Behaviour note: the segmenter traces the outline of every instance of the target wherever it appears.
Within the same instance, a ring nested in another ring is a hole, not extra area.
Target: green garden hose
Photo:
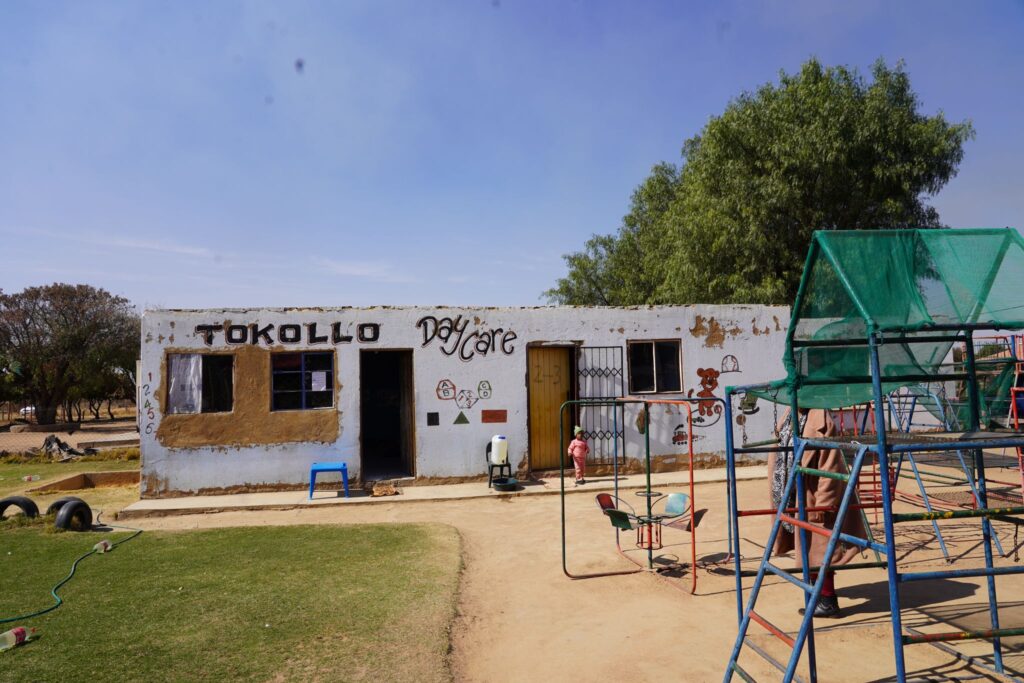
[[[74,560],[69,574],[56,584],[50,591],[56,603],[48,607],[34,612],[8,618],[0,618],[0,624],[24,620],[43,615],[57,609],[63,602],[57,591],[75,575],[79,563],[90,555],[97,554],[97,549],[93,549]],[[130,536],[109,545],[111,550],[122,544],[135,538],[142,533],[142,530],[129,527],[108,524],[104,526],[114,529],[123,529],[136,532]],[[99,525],[99,515],[97,515],[97,525]]]

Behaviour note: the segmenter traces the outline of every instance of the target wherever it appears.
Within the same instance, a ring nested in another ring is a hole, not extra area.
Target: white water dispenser
[[[505,435],[493,435],[491,442],[491,463],[495,465],[501,465],[506,463],[508,458],[507,441]]]

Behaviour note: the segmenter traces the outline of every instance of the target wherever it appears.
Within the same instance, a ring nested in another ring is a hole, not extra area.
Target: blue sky
[[[1024,226],[1024,2],[728,2],[444,0],[339,2],[92,2],[2,3],[0,12],[0,286],[5,292],[55,281],[90,283],[149,307],[419,304],[534,305],[564,270],[561,254],[580,248],[589,235],[616,230],[633,190],[659,160],[678,162],[680,146],[735,96],[796,68],[810,56],[867,70],[875,58],[903,59],[927,114],[942,110],[952,120],[972,119],[977,131],[956,179],[933,200],[945,222],[958,227]]]

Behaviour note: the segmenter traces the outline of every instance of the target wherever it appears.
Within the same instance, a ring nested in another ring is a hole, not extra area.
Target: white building
[[[566,408],[560,444],[559,409],[565,400],[627,395],[663,399],[723,397],[723,387],[780,378],[789,307],[697,305],[617,308],[551,307],[519,308],[377,307],[366,308],[157,310],[143,314],[141,376],[142,496],[150,497],[185,493],[295,488],[307,485],[310,463],[327,460],[346,460],[351,479],[411,478],[420,483],[452,481],[486,475],[484,451],[493,434],[506,434],[513,468],[520,472],[557,468],[574,423],[583,426],[591,446],[591,469],[608,469],[616,452],[622,465],[635,470],[646,446],[640,406]],[[685,407],[658,404],[650,409],[650,449],[656,469],[685,468],[688,436]],[[694,449],[705,459],[725,451],[721,404],[694,402]],[[771,429],[771,411],[752,409],[736,426],[764,436]]]

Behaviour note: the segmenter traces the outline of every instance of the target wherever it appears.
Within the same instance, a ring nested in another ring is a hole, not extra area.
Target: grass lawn
[[[0,655],[0,679],[44,681],[331,681],[374,680],[427,682],[451,680],[447,657],[461,560],[459,534],[448,526],[383,524],[354,526],[306,526],[224,529],[182,532],[147,532],[104,555],[91,556],[82,562],[75,577],[60,592],[66,603],[54,612],[15,624],[39,627],[40,639]],[[47,533],[37,526],[0,530],[0,619],[52,605],[49,588],[67,574],[73,560],[102,538],[123,539],[127,533]]]
[[[52,481],[83,472],[95,472],[139,469],[139,460],[103,460],[84,458],[69,463],[49,462],[0,462],[0,497],[15,494],[31,488],[38,487]],[[28,475],[38,475],[40,480],[25,483],[21,478]]]
[[[39,461],[19,463],[16,457],[0,464],[0,498],[12,495],[26,495],[36,503],[42,513],[51,502],[63,496],[71,495],[79,497],[88,502],[95,515],[102,510],[102,522],[113,521],[115,513],[139,499],[139,485],[116,487],[104,487],[46,494],[26,493],[26,490],[82,472],[98,472],[120,470],[139,470],[139,461],[137,457],[129,459],[104,459],[88,458],[66,463]],[[27,475],[38,475],[41,479],[27,483],[21,479]],[[7,515],[18,514],[18,510],[12,507],[7,510]]]

